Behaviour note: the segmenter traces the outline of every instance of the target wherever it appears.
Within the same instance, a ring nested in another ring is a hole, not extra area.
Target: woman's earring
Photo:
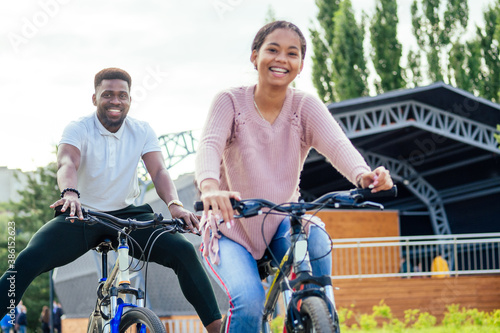
[[[257,70],[257,66],[255,61],[254,64],[254,69]]]

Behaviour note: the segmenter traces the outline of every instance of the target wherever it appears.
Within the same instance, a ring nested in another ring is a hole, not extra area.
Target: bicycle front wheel
[[[305,332],[326,333],[338,332],[338,328],[333,322],[331,314],[329,313],[327,305],[324,300],[318,297],[309,297],[302,300],[302,304],[300,310],[302,317],[302,321],[305,327]]]
[[[137,307],[129,310],[123,314],[119,327],[119,333],[133,333],[146,332],[147,328],[147,332],[156,333],[166,333],[166,328],[154,312],[148,309],[144,308]]]

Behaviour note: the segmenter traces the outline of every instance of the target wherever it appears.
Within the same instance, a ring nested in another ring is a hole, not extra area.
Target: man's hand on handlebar
[[[199,223],[198,219],[195,214],[187,210],[180,206],[176,205],[171,205],[169,209],[172,216],[172,218],[176,218],[184,220],[188,229],[193,233],[198,235],[200,234],[199,230]]]
[[[61,211],[61,212],[65,212],[69,207],[70,211],[70,217],[74,216],[78,217],[79,220],[83,220],[83,216],[81,204],[80,202],[77,194],[72,192],[65,192],[64,197],[58,200],[51,205],[50,204],[50,208],[54,209],[59,206],[62,206]]]

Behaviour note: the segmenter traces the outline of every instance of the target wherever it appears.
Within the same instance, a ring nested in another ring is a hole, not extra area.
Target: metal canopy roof
[[[440,234],[500,231],[500,149],[493,135],[496,131],[496,125],[500,123],[500,105],[439,82],[428,86],[411,89],[394,91],[373,97],[364,97],[331,104],[327,107],[372,168],[382,165],[389,169],[399,188],[399,197],[385,202],[386,209],[398,209],[400,213],[401,235],[422,234]],[[302,175],[301,186],[304,195],[316,197],[330,191],[351,188],[351,184],[330,166],[321,155],[312,150],[306,162]]]

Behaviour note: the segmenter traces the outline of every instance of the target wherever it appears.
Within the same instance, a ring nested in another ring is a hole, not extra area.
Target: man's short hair
[[[130,75],[125,71],[121,69],[117,68],[107,68],[102,70],[95,75],[94,84],[94,88],[97,89],[97,87],[101,84],[103,80],[107,80],[118,79],[126,81],[128,83],[129,91],[131,87],[131,82],[132,80]]]

